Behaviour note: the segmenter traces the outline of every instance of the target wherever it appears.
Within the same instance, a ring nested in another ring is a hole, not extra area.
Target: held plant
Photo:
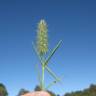
[[[48,66],[49,61],[52,57],[56,51],[60,46],[62,41],[60,40],[53,50],[51,51],[47,58],[45,58],[48,51],[48,35],[47,22],[46,24],[45,20],[40,20],[39,24],[38,22],[37,33],[37,40],[35,46],[33,42],[32,44],[34,49],[36,53],[41,64],[42,71],[41,75],[39,71],[38,73],[39,81],[41,89],[44,90],[48,89],[50,87],[54,84],[58,82],[60,82],[60,80],[52,71]],[[46,87],[45,86],[44,80],[45,70],[49,71],[48,72],[55,80],[52,82]]]

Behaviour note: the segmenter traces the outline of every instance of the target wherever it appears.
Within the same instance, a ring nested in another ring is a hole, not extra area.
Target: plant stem
[[[45,68],[43,63],[42,68],[42,90],[46,89],[45,88],[44,83],[44,74]]]

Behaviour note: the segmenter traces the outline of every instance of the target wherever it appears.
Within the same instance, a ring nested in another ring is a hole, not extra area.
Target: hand
[[[42,91],[35,91],[37,92],[33,92],[27,93],[21,96],[51,96],[48,92]]]

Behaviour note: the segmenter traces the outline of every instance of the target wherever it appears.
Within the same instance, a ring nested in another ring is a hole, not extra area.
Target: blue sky
[[[0,0],[0,83],[2,83],[6,86],[9,93],[9,96],[16,96],[16,95],[21,88],[24,88],[29,90],[32,91],[37,84],[38,84],[36,67],[35,67],[38,62],[38,59],[35,54],[33,49],[32,48],[32,41],[36,41],[36,32],[37,24],[40,20],[41,19],[45,19],[48,24],[48,29],[49,45],[50,49],[54,48],[58,41],[62,39],[63,41],[62,45],[61,46],[53,57],[49,63],[49,67],[59,76],[63,78],[62,79],[63,84],[58,84],[49,89],[58,94],[63,94],[67,92],[78,90],[80,90],[87,87],[91,84],[96,84],[96,30],[96,1],[94,0]],[[54,79],[49,76],[47,72],[46,75],[46,84],[50,82],[50,81]]]

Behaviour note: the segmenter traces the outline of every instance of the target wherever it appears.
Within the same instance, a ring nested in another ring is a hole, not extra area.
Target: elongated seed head
[[[40,20],[39,24],[38,22],[37,35],[37,48],[40,55],[43,55],[47,53],[48,49],[48,36],[47,31],[48,33],[47,24],[45,21],[46,20],[41,19],[43,20]]]

